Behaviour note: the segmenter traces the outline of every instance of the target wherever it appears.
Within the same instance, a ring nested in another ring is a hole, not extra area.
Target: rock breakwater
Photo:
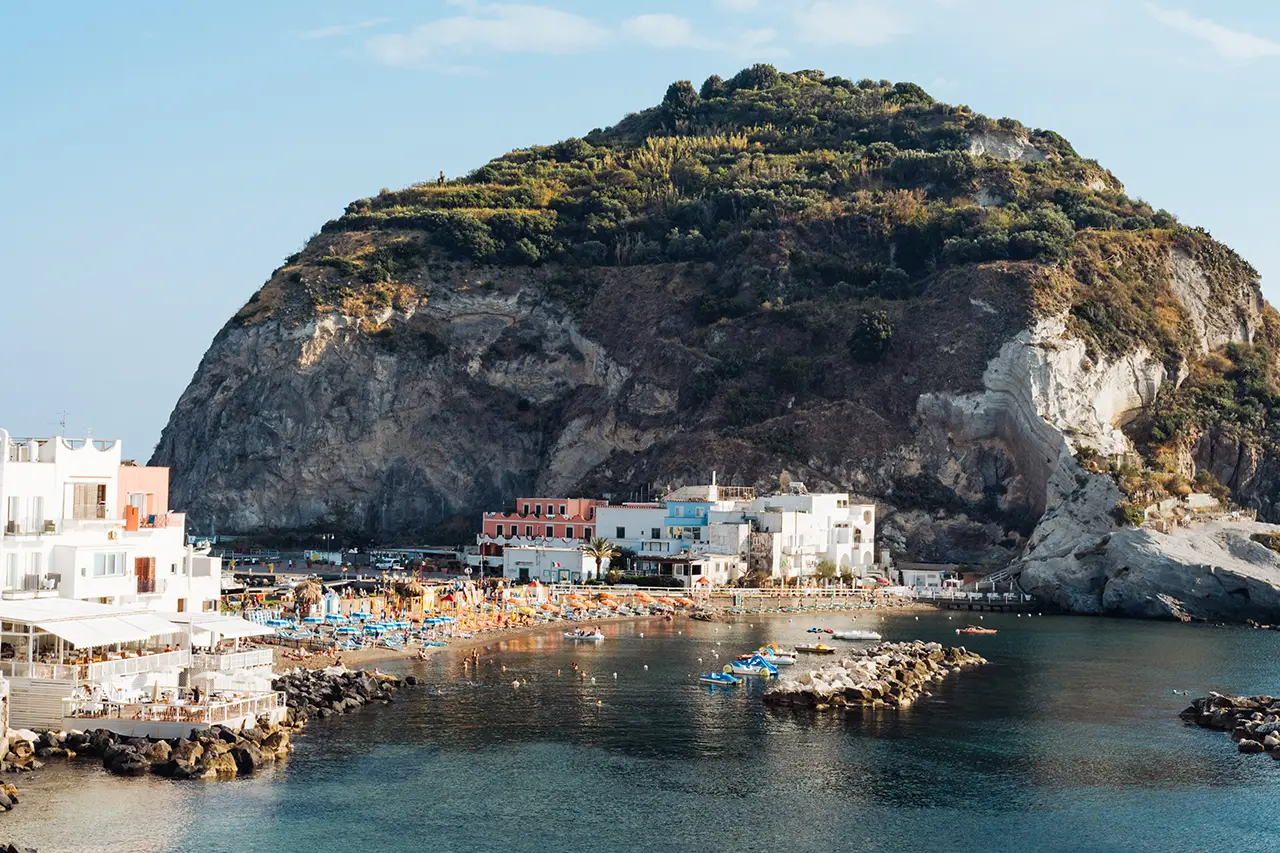
[[[324,718],[353,711],[369,704],[386,704],[391,702],[396,691],[404,685],[413,686],[418,683],[412,675],[404,679],[385,674],[339,669],[312,670],[297,668],[280,676],[273,681],[273,689],[285,693],[288,712],[286,719],[295,725],[302,725],[312,718]]]
[[[187,737],[159,738],[125,736],[106,729],[64,732],[17,732],[11,738],[3,768],[11,772],[37,770],[49,759],[99,758],[106,769],[119,776],[158,775],[174,779],[228,779],[248,774],[266,765],[284,759],[292,749],[291,738],[310,720],[350,712],[370,704],[388,704],[401,686],[418,684],[416,679],[341,669],[315,670],[296,669],[273,680],[273,688],[285,693],[286,713],[279,723],[261,715],[254,724],[238,729],[216,725],[208,728],[193,728]],[[16,790],[4,785],[0,790],[0,808],[9,808],[6,799],[16,803]]]
[[[1270,753],[1272,757],[1280,762],[1280,699],[1268,696],[1234,697],[1211,693],[1209,697],[1195,699],[1179,716],[1184,720],[1204,728],[1229,732],[1237,744],[1238,751],[1247,754]]]
[[[802,669],[800,665],[768,686],[764,694],[763,701],[772,706],[810,708],[821,710],[840,707],[907,707],[923,695],[929,695],[929,685],[963,669],[987,663],[981,656],[962,647],[943,647],[940,643],[913,642],[883,643],[866,649],[852,650],[843,658],[813,669]]]

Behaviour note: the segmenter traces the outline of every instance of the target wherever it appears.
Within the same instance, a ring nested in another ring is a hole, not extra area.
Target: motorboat
[[[819,633],[834,634],[833,629],[817,627],[812,627],[806,630],[809,633]]]
[[[753,654],[745,660],[737,660],[727,665],[723,672],[735,675],[748,675],[766,678],[776,677],[778,673],[777,667],[759,654]]]
[[[878,640],[882,639],[882,635],[875,631],[853,629],[849,630],[835,630],[832,635],[835,639],[844,640]]]
[[[775,666],[790,665],[794,665],[796,661],[796,655],[792,652],[773,651],[767,647],[763,647],[756,653],[761,657]],[[742,656],[745,658],[750,656]]]
[[[702,683],[725,686],[736,686],[741,684],[742,680],[733,676],[731,673],[723,672],[713,672],[699,676],[698,680]]]
[[[835,648],[822,643],[814,644],[801,644],[796,646],[796,651],[800,653],[810,654],[827,655],[834,654],[837,650]]]
[[[583,629],[579,629],[564,633],[565,639],[588,641],[601,641],[606,638],[598,629],[590,631]]]
[[[997,633],[997,629],[990,629],[977,626],[969,626],[962,629],[956,629],[956,634],[969,635],[993,635]]]

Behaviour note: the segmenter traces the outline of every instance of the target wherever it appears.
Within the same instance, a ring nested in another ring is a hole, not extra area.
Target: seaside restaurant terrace
[[[10,726],[31,729],[106,728],[128,735],[172,736],[170,730],[185,734],[194,726],[220,724],[241,725],[262,713],[275,718],[283,714],[283,696],[265,691],[205,691],[203,695],[180,687],[182,671],[192,665],[191,639],[195,625],[176,623],[150,611],[125,609],[80,600],[60,599],[0,600],[0,672],[10,681]]]

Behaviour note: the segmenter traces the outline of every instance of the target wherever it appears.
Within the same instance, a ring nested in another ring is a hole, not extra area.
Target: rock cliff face
[[[840,488],[883,502],[882,543],[902,556],[1007,568],[1027,589],[1072,610],[1149,616],[1258,617],[1275,602],[1266,588],[1272,565],[1233,528],[1211,531],[1200,545],[1116,526],[1115,511],[1145,467],[1188,478],[1206,471],[1265,519],[1280,521],[1280,455],[1246,425],[1260,398],[1220,419],[1190,408],[1151,426],[1181,387],[1232,344],[1274,346],[1280,327],[1249,267],[1207,236],[1125,197],[1118,181],[1057,136],[937,104],[915,86],[778,73],[760,65],[728,81],[673,85],[663,104],[582,139],[510,153],[458,181],[418,186],[355,202],[278,271],[219,333],[175,408],[152,462],[173,468],[174,499],[201,532],[344,531],[377,539],[468,538],[481,511],[506,506],[519,494],[638,496],[707,477],[770,488],[783,468],[815,489]]]

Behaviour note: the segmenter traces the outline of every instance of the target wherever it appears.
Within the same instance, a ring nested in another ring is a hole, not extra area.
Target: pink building
[[[484,556],[500,556],[505,545],[544,544],[548,546],[574,547],[587,541],[595,535],[595,509],[608,504],[604,501],[589,499],[541,498],[518,498],[514,512],[489,512],[484,514],[482,521],[482,532],[476,539]]]
[[[118,468],[117,509],[116,518],[130,520],[134,512],[138,515],[137,524],[143,527],[154,526],[166,526],[169,509],[169,469],[165,467],[142,466],[131,462],[124,462]]]

